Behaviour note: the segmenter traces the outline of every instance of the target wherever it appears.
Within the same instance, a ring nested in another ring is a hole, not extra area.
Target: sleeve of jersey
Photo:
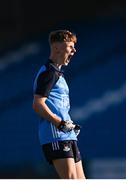
[[[45,72],[40,73],[40,74],[36,80],[36,86],[34,94],[40,95],[44,97],[48,97],[51,90],[55,84],[58,79],[58,76],[57,78],[54,72],[45,71]]]

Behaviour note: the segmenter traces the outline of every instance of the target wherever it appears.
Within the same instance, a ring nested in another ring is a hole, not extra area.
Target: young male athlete
[[[70,108],[69,95],[69,89],[67,84],[62,70],[62,66],[67,66],[76,51],[75,46],[77,39],[76,35],[68,30],[57,30],[53,31],[49,34],[50,54],[48,61],[41,67],[36,76],[34,83],[34,89],[33,108],[36,113],[40,116],[39,127],[39,138],[42,149],[46,159],[49,163],[53,164],[58,174],[61,179],[85,179],[85,177],[82,164],[81,157],[77,143],[77,137],[80,131],[80,126],[74,123],[71,119],[69,112]]]

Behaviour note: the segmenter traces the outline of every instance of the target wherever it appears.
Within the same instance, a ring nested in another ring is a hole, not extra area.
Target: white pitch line
[[[113,90],[108,91],[103,94],[104,95],[96,99],[92,99],[90,100],[82,106],[78,108],[79,107],[74,107],[71,109],[71,113],[75,120],[85,120],[89,118],[92,114],[97,113],[104,111],[110,107],[111,106],[118,105],[116,104],[121,104],[126,98],[126,84],[123,84],[119,89]],[[81,101],[83,101],[82,98]]]

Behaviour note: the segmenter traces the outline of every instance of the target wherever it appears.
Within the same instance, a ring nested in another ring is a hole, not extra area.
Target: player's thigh
[[[75,163],[76,169],[77,179],[86,179],[84,172],[83,165],[82,166],[82,161],[80,160],[79,162]]]
[[[72,178],[70,179],[75,179],[77,178],[76,173],[76,168],[75,163],[73,158],[65,158],[63,159],[59,159],[53,160],[53,164],[56,170],[60,177],[61,178],[63,179],[67,179]]]

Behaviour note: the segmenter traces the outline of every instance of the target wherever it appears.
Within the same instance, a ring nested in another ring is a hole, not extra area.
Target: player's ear
[[[54,43],[51,45],[53,50],[57,50],[57,45],[58,44]]]
[[[57,53],[59,53],[60,49],[59,45],[60,44],[56,43],[54,45],[54,51]]]

